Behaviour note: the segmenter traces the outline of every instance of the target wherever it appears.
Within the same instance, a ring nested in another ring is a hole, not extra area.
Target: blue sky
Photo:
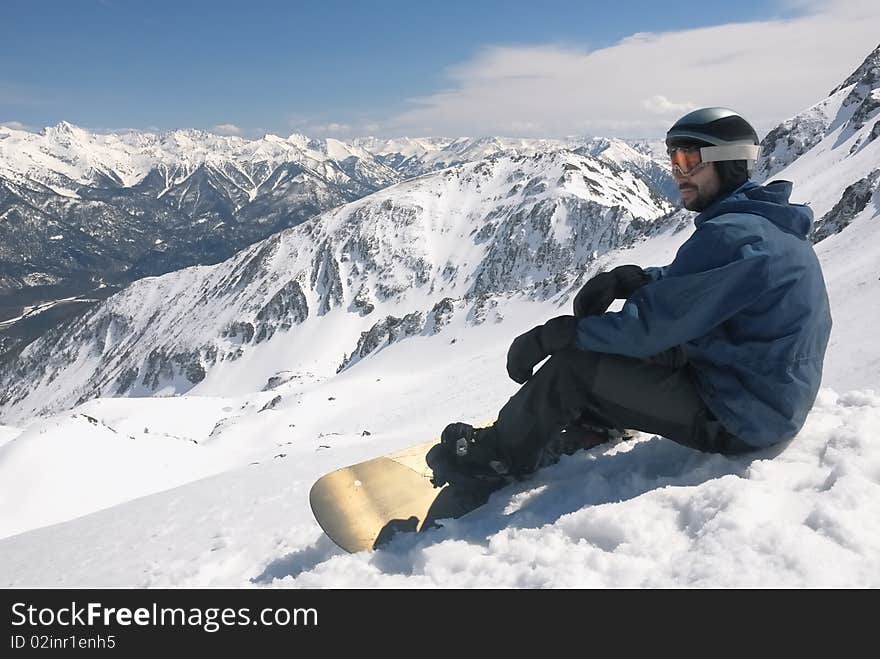
[[[790,20],[794,24],[827,3],[794,1],[771,3],[748,0],[724,3],[680,1],[583,2],[556,0],[442,1],[281,2],[78,0],[4,0],[0,5],[0,121],[37,129],[65,120],[96,130],[202,128],[254,136],[267,132],[279,134],[401,134],[422,131],[440,134],[585,132],[590,126],[560,119],[542,123],[540,108],[519,108],[518,116],[498,114],[505,105],[518,106],[530,89],[502,88],[502,81],[517,78],[514,61],[527,62],[530,70],[540,62],[549,69],[523,73],[537,80],[555,77],[554,66],[576,66],[637,33],[672,34],[728,25],[773,25]],[[675,100],[658,87],[646,91],[645,102],[659,96],[672,113],[691,104],[693,93]],[[587,71],[563,84],[600,90],[605,78],[592,79]],[[578,110],[611,124],[620,111],[605,106]],[[608,127],[605,133],[650,132],[651,126],[633,120],[629,127]],[[836,79],[843,79],[869,51],[844,61]],[[462,93],[481,87],[464,105]],[[439,107],[454,94],[454,107]],[[488,88],[498,89],[498,96],[483,96]],[[566,102],[566,87],[562,89],[557,105]],[[707,55],[695,46],[693,57]]]

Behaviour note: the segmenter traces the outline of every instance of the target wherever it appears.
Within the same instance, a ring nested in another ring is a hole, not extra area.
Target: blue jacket
[[[692,367],[699,395],[727,430],[758,449],[792,438],[801,428],[817,396],[832,320],[822,271],[808,236],[814,215],[807,206],[788,203],[793,184],[783,180],[761,186],[749,181],[726,197],[715,202],[695,218],[696,230],[679,250],[673,262],[666,267],[645,269],[653,280],[635,292],[619,312],[587,317],[578,320],[578,347],[582,349],[645,358],[681,344]]]

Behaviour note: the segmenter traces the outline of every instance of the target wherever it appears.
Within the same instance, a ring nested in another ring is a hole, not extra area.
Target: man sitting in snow
[[[507,374],[523,387],[501,408],[496,423],[484,429],[461,423],[449,424],[428,457],[437,484],[470,478],[490,479],[527,474],[558,457],[559,438],[586,426],[605,429],[584,445],[596,445],[612,432],[634,429],[656,434],[700,451],[734,454],[765,448],[796,436],[817,396],[832,321],[822,271],[808,236],[813,218],[808,206],[788,203],[792,183],[780,180],[761,186],[747,179],[759,153],[757,133],[742,116],[726,108],[704,108],[685,115],[667,132],[666,145],[685,209],[696,211],[695,230],[668,266],[655,269],[626,264],[590,278],[574,299],[574,314],[556,317],[513,340],[507,356]],[[620,312],[605,312],[614,299],[627,299]],[[533,368],[549,356],[549,360],[533,375]]]

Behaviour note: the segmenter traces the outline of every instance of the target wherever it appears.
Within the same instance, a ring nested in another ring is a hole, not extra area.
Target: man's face
[[[721,190],[721,181],[714,164],[710,162],[702,164],[687,175],[683,175],[677,169],[673,167],[673,176],[680,190],[683,206],[689,211],[701,211],[708,207],[717,197]]]

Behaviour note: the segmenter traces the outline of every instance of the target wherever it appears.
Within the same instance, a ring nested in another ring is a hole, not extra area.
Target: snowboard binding
[[[498,450],[494,427],[476,428],[468,424],[457,422],[447,426],[442,433],[440,442],[431,448],[426,456],[426,462],[433,472],[432,484],[438,488],[448,484],[464,486],[504,485],[509,479],[509,467]]]

